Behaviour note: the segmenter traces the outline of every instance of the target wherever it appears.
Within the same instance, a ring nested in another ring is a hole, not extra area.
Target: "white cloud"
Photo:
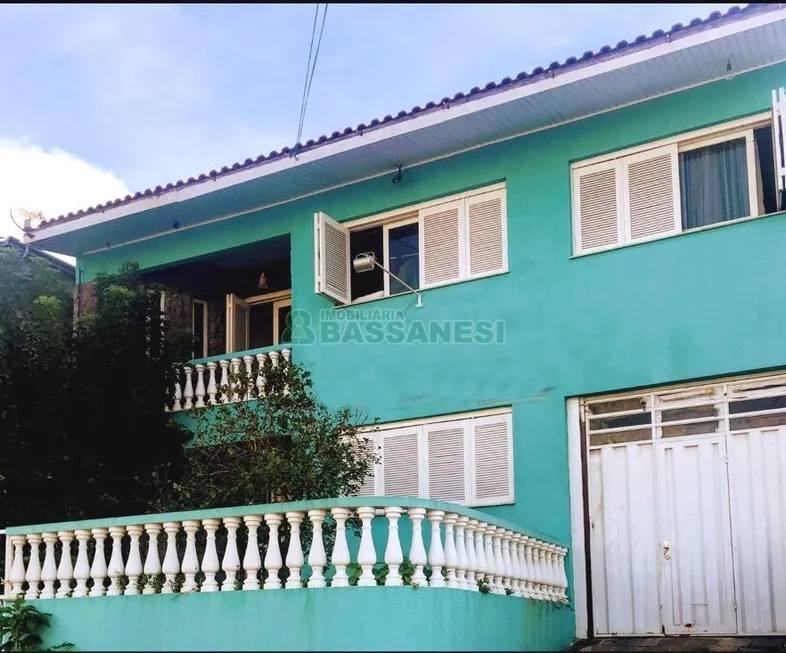
[[[18,210],[40,211],[47,219],[126,195],[129,191],[125,183],[110,172],[102,170],[68,152],[55,148],[47,151],[23,139],[15,140],[0,140],[0,236],[12,235],[21,238],[21,233],[9,215],[12,210],[17,223],[22,226],[23,219]],[[61,257],[72,262],[72,257]]]

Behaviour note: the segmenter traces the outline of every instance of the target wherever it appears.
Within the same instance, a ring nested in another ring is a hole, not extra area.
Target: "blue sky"
[[[40,210],[48,217],[139,190],[194,175],[294,143],[315,5],[0,5],[0,60],[3,64],[4,99],[0,106],[0,197],[0,235],[15,231],[7,217],[9,208]],[[544,65],[662,28],[732,6],[714,4],[610,5],[518,5],[330,4],[310,98],[302,141],[382,116]]]

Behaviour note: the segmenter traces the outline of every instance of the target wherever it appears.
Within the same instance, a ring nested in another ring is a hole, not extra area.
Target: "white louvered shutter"
[[[624,213],[628,216],[628,237],[632,242],[678,232],[680,227],[679,167],[677,145],[673,144],[626,157],[622,160],[623,196]]]
[[[782,87],[772,91],[773,107],[773,134],[778,194],[778,204],[777,208],[780,210],[786,210],[786,90]]]
[[[419,435],[417,429],[404,428],[385,431],[380,431],[382,446],[383,491],[385,496],[420,496],[419,449]]]
[[[468,493],[468,456],[467,452],[469,420],[439,423],[423,426],[427,445],[428,475],[428,499],[465,503],[469,500]]]
[[[227,344],[227,353],[249,350],[249,309],[248,305],[245,301],[233,294],[227,294],[227,317],[226,322]]]
[[[357,435],[357,445],[362,451],[375,453],[379,458],[378,441],[378,435],[375,433],[362,433]],[[379,465],[372,463],[368,473],[363,482],[358,493],[359,496],[372,496],[376,494],[376,472]]]
[[[420,276],[423,288],[456,281],[460,279],[462,274],[463,226],[464,200],[443,204],[420,211],[422,229],[420,238],[421,260]]]
[[[511,413],[483,417],[472,419],[474,462],[474,492],[473,505],[493,505],[513,502],[512,422]]]
[[[336,302],[343,304],[351,304],[350,265],[350,237],[348,229],[322,212],[317,212],[315,216],[315,241],[316,259],[315,264],[316,284],[316,292]]]
[[[615,246],[621,244],[621,202],[618,179],[619,164],[615,160],[576,169],[573,173],[574,250],[577,254]]]
[[[502,272],[507,269],[507,254],[506,209],[505,194],[502,189],[470,197],[466,201],[467,227],[468,276],[473,277]]]

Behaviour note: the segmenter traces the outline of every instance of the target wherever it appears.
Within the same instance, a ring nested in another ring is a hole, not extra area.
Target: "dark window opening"
[[[777,212],[777,197],[776,176],[774,155],[772,126],[768,125],[754,130],[754,136],[758,168],[758,178],[757,183],[759,190],[759,214],[764,215]]]
[[[207,356],[207,344],[205,340],[206,328],[206,316],[207,304],[201,301],[193,301],[193,347],[192,358],[201,358]]]
[[[419,289],[419,245],[418,222],[397,227],[390,228],[388,232],[389,244],[389,270],[412,288]],[[408,291],[406,287],[396,279],[390,277],[390,295]]]
[[[291,306],[280,306],[277,308],[278,314],[278,340],[279,344],[286,344],[291,343],[291,326],[290,322],[291,310]]]
[[[249,348],[253,349],[270,346],[274,344],[273,330],[273,302],[267,302],[265,303],[253,304],[249,306]]]
[[[350,259],[354,259],[359,253],[371,252],[375,254],[377,262],[383,265],[383,227],[379,226],[350,233]],[[352,301],[369,296],[383,296],[384,284],[384,272],[378,267],[366,272],[356,273],[350,264],[350,273],[352,296]]]

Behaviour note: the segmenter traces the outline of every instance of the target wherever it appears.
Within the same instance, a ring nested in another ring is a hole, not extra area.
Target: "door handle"
[[[670,558],[670,544],[669,540],[664,540],[663,545],[663,555],[665,559],[669,560]]]

